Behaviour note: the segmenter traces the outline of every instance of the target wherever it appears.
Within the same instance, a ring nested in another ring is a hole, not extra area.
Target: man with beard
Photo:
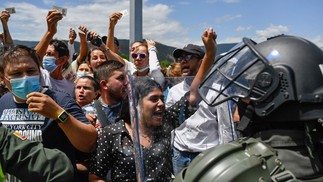
[[[94,74],[94,79],[97,80],[100,85],[100,94],[101,94],[99,98],[96,102],[96,108],[98,104],[102,108],[97,108],[98,112],[98,118],[100,121],[102,127],[103,127],[111,123],[114,123],[116,118],[118,117],[119,111],[121,107],[121,103],[126,96],[126,85],[127,87],[126,75],[124,69],[124,65],[118,61],[111,60],[104,62],[95,69]],[[99,109],[103,110],[105,118],[100,118],[100,112],[103,113]],[[107,119],[108,122],[103,121]]]

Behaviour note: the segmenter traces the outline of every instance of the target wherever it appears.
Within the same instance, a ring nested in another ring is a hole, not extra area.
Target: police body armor
[[[259,181],[263,178],[270,181],[275,180],[271,176],[273,170],[277,167],[275,162],[276,158],[297,178],[303,180],[313,180],[317,179],[323,181],[322,138],[323,98],[323,54],[322,50],[309,41],[299,37],[284,35],[280,35],[258,44],[251,40],[246,38],[226,54],[217,57],[213,66],[206,76],[199,89],[200,94],[204,101],[213,107],[225,101],[232,100],[238,102],[248,103],[241,116],[241,120],[237,128],[241,133],[241,137],[253,137],[274,149],[270,158],[259,157],[267,161],[265,171],[260,163],[256,164],[255,156],[264,154],[245,152],[250,148],[260,150],[259,145],[251,145],[251,143],[239,141],[216,147],[197,157],[187,169],[181,173],[180,177],[187,181],[188,177],[195,174],[191,168],[198,166],[193,168],[202,174],[196,174],[192,181],[219,181],[236,181],[246,181]],[[204,97],[211,92],[215,96],[211,98]],[[214,83],[221,85],[221,89],[213,87]],[[234,168],[233,161],[241,168]],[[240,150],[227,149],[233,146]],[[247,178],[242,177],[241,173],[246,173]],[[211,164],[207,161],[217,161]],[[206,161],[199,163],[208,157]],[[246,161],[246,165],[241,164]],[[202,166],[207,164],[207,168]],[[251,169],[256,169],[253,173]],[[267,148],[266,152],[271,151]]]
[[[282,162],[278,159],[275,151],[266,145],[253,138],[241,138],[239,140],[218,146],[208,150],[202,153],[195,158],[190,165],[190,166],[179,173],[174,182],[178,182],[183,181],[187,182],[200,181],[238,182],[245,181],[257,181],[261,182],[270,181],[286,181],[293,182],[297,181],[291,172],[284,169]]]

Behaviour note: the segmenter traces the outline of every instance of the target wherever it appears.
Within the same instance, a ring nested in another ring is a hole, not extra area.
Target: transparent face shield
[[[173,139],[171,133],[170,126],[169,128],[170,123],[166,122],[162,119],[166,109],[164,105],[170,88],[179,83],[184,82],[190,83],[195,77],[163,77],[151,76],[150,78],[160,84],[162,96],[160,93],[155,85],[145,81],[145,76],[134,76],[127,72],[127,87],[129,103],[129,111],[132,131],[131,129],[133,149],[136,172],[137,181],[161,181],[158,177],[150,175],[155,168],[159,168],[157,170],[171,173],[171,160],[166,160],[166,151],[171,151],[172,141]],[[150,160],[158,158],[159,164],[152,168],[153,161]],[[153,156],[151,150],[156,150]],[[140,87],[142,89],[136,89],[136,87]],[[163,99],[164,103],[161,103],[161,99]],[[166,176],[170,178],[172,176]]]
[[[214,106],[230,99],[236,101],[240,98],[246,98],[255,101],[263,100],[269,93],[273,89],[272,86],[274,70],[268,63],[265,58],[262,58],[257,52],[254,47],[254,43],[249,39],[244,38],[242,42],[238,44],[227,53],[216,58],[216,62],[207,75],[199,88],[199,92],[203,100],[209,105]]]

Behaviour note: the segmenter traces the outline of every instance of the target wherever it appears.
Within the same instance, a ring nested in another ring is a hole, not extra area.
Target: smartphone
[[[95,39],[89,32],[87,35],[87,41],[90,41],[92,45],[93,44],[95,46],[100,47],[102,43],[102,40],[100,36],[97,36]]]

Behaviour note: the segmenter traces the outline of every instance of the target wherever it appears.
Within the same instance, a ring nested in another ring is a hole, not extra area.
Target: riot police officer
[[[279,35],[258,44],[250,39],[246,38],[227,53],[216,59],[216,63],[209,72],[199,90],[202,96],[214,91],[212,99],[203,98],[209,105],[214,106],[227,100],[237,101],[241,119],[236,129],[240,132],[242,137],[251,137],[258,140],[253,140],[246,138],[221,146],[216,147],[198,157],[192,165],[177,177],[189,181],[189,179],[206,179],[210,181],[222,179],[229,181],[242,181],[247,179],[254,181],[286,181],[290,180],[315,181],[323,181],[322,135],[323,101],[323,54],[322,50],[309,41],[299,37],[284,35]],[[219,88],[211,87],[214,83],[221,84]],[[194,174],[192,168],[199,169]],[[229,166],[230,160],[234,161]]]

